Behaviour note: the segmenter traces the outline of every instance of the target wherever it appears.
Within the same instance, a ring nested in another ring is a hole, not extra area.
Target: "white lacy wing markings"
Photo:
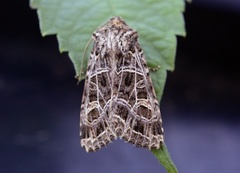
[[[116,134],[122,137],[127,141],[142,147],[151,148],[158,148],[161,140],[159,139],[163,133],[159,130],[163,125],[156,121],[161,120],[161,115],[158,107],[156,107],[155,100],[155,95],[144,56],[141,48],[137,40],[138,36],[136,31],[132,29],[119,17],[114,17],[108,22],[93,34],[94,40],[94,45],[88,71],[91,71],[86,81],[87,87],[91,87],[89,81],[95,82],[96,89],[93,89],[92,92],[87,91],[87,103],[84,103],[87,110],[90,103],[95,103],[88,108],[91,109],[88,114],[82,116],[89,122],[89,126],[83,125],[83,133],[85,129],[89,133],[84,135],[82,140],[86,150],[94,151],[100,148],[117,137]],[[103,112],[99,107],[104,106]],[[106,67],[102,68],[103,62],[104,62]],[[104,71],[104,68],[109,68],[109,70]],[[96,119],[95,124],[91,123]],[[106,74],[108,80],[106,84]],[[89,90],[89,88],[85,88],[85,90]],[[97,73],[93,75],[92,73]]]

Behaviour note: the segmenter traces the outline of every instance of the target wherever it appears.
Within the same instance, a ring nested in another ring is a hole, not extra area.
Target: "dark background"
[[[83,83],[82,81],[79,86],[74,78],[75,73],[71,62],[66,53],[60,55],[55,35],[41,38],[36,11],[30,9],[27,1],[5,1],[1,3],[0,50],[0,173],[7,173],[48,173],[52,172],[65,173],[103,173],[108,172],[121,173],[164,172],[163,168],[148,150],[137,148],[118,140],[97,152],[88,154],[79,145],[79,115]],[[187,34],[186,38],[178,38],[178,48],[176,60],[176,68],[174,72],[169,72],[164,94],[161,103],[161,108],[165,131],[167,145],[172,157],[180,172],[185,173],[207,173],[220,172],[235,173],[240,171],[240,120],[239,116],[240,106],[239,50],[240,46],[240,1],[195,0],[191,5],[187,5],[185,14]]]

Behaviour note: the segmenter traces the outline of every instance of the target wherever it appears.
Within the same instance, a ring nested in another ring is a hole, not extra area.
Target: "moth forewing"
[[[108,22],[93,33],[93,38],[94,42],[88,65],[80,116],[80,127],[81,145],[88,151],[95,151],[106,145],[118,137],[122,138],[126,141],[134,144],[134,145],[151,149],[159,148],[164,139],[163,134],[162,122],[161,115],[157,99],[143,52],[138,42],[138,35],[136,31],[131,28],[119,17],[113,17]]]

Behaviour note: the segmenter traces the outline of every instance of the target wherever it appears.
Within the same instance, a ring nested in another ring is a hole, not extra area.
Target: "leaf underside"
[[[159,70],[151,72],[151,76],[154,80],[153,81],[157,96],[160,101],[166,78],[166,70],[173,71],[176,51],[176,35],[185,36],[184,20],[182,13],[184,11],[185,3],[183,0],[147,0],[139,2],[139,0],[117,0],[108,1],[90,0],[86,1],[82,0],[30,0],[30,6],[37,10],[40,23],[40,29],[43,36],[56,34],[59,44],[59,48],[61,52],[68,52],[75,69],[77,77],[82,79],[86,77],[80,73],[86,70],[91,44],[87,50],[86,45],[90,39],[93,32],[107,21],[114,16],[121,16],[129,25],[129,26],[138,31],[140,43],[145,55],[149,68],[155,68],[160,66]]]

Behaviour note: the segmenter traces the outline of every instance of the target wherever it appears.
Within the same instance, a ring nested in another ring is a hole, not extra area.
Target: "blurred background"
[[[149,150],[137,148],[120,140],[116,141],[97,152],[87,154],[84,149],[79,146],[79,116],[82,92],[83,82],[78,85],[72,64],[66,53],[60,54],[58,48],[58,44],[55,36],[41,37],[36,11],[29,8],[28,1],[3,1],[1,5],[0,50],[0,173],[7,173],[50,173],[54,172],[63,173],[103,173],[108,172],[121,173],[166,172]],[[240,157],[240,76],[240,52],[240,0],[193,0],[192,4],[186,6],[185,18],[186,22],[187,38],[178,38],[178,48],[176,60],[176,68],[174,72],[169,72],[161,104],[161,108],[165,131],[166,143],[173,160],[181,173],[207,173],[220,172],[235,173],[240,171],[239,161]]]

